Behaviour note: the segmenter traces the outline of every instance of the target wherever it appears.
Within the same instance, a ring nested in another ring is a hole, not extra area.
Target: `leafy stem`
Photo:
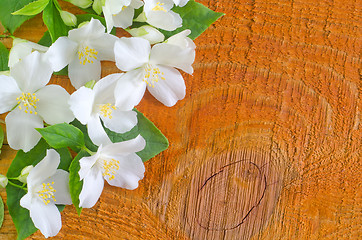
[[[28,189],[24,186],[26,185],[24,184],[21,186],[14,183],[10,181],[8,181],[8,185],[9,184],[15,187],[22,189],[26,191]]]
[[[0,123],[5,124],[5,121],[1,119],[0,118]]]
[[[95,153],[90,150],[85,146],[82,146],[83,151],[84,150],[91,155],[91,156],[95,154]]]

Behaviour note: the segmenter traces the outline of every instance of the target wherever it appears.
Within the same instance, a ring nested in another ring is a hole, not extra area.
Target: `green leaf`
[[[133,129],[126,133],[122,134],[117,133],[110,130],[104,127],[108,135],[112,142],[119,142],[128,140],[132,139],[136,137],[140,134],[146,141],[146,147],[141,151],[136,154],[144,161],[144,162],[148,160],[163,151],[167,149],[169,145],[167,138],[161,133],[159,129],[139,111],[135,110],[137,113],[138,123]]]
[[[7,48],[5,47],[3,43],[0,42],[0,71],[5,71],[9,70],[8,63],[9,56],[9,52]]]
[[[61,123],[44,128],[40,128],[36,129],[43,137],[51,147],[58,149],[58,148],[73,147],[80,147],[84,146],[84,137],[82,131],[77,128],[69,124],[63,123]]]
[[[0,196],[0,229],[3,223],[4,217],[4,204],[2,199]]]
[[[8,184],[6,188],[7,196],[7,204],[9,211],[15,225],[16,229],[18,233],[18,240],[24,239],[32,234],[37,230],[34,225],[30,217],[28,210],[20,206],[20,200],[26,193],[23,189],[17,188],[9,184]],[[35,166],[39,162],[45,157],[47,148],[48,146],[42,138],[39,143],[31,150],[28,153],[24,153],[21,149],[17,154],[10,166],[7,173],[7,178],[14,178],[20,175],[22,169],[29,165]]]
[[[12,13],[14,15],[23,15],[30,16],[35,15],[43,11],[46,6],[48,5],[49,1],[50,0],[37,0],[26,5],[22,8]]]
[[[47,27],[51,37],[53,43],[54,42],[60,37],[69,35],[68,34],[68,32],[71,28],[65,25],[62,19],[58,10],[53,1],[51,1],[46,7],[43,12],[43,20]]]
[[[0,124],[0,152],[1,154],[1,149],[3,144],[4,136],[4,132],[2,127]]]
[[[86,126],[81,124],[76,118],[74,121],[70,123],[72,125],[81,130],[84,136],[84,140],[85,144],[86,147],[93,152],[96,152],[98,148],[91,140],[89,136],[87,131],[87,127]],[[77,152],[81,150],[80,149],[74,148],[72,149]]]
[[[53,44],[52,43],[51,37],[49,31],[46,31],[43,36],[39,41],[38,44],[42,45],[43,46],[49,47]]]
[[[200,35],[213,23],[219,18],[225,14],[223,13],[218,13],[211,10],[200,3],[195,2],[194,0],[190,0],[184,7],[174,7],[172,10],[180,15],[183,20],[182,26],[174,31],[170,32],[168,31],[160,30],[165,36],[166,40],[169,37],[186,29],[190,29],[192,33],[188,36],[192,39],[196,39]]]
[[[60,156],[60,163],[58,167],[58,169],[62,169],[66,171],[69,171],[69,167],[70,167],[72,161],[72,157],[70,151],[69,152],[68,148],[62,148],[60,149],[56,149]]]
[[[79,215],[81,214],[82,208],[79,207],[79,203],[80,203],[79,199],[79,195],[82,189],[83,185],[83,180],[81,181],[78,173],[80,169],[80,165],[79,160],[84,157],[89,156],[89,155],[85,150],[81,150],[71,163],[69,170],[69,182],[70,192],[72,200],[78,214]]]
[[[3,26],[12,34],[13,34],[16,29],[27,20],[33,17],[34,16],[17,16],[10,14],[17,10],[34,1],[35,0],[0,0],[0,20]]]

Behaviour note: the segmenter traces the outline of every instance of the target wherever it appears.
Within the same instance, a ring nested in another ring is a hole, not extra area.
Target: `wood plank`
[[[166,108],[147,93],[138,108],[160,128],[170,141],[170,148],[146,163],[146,173],[137,190],[132,191],[106,186],[99,203],[92,209],[85,209],[79,218],[73,207],[67,207],[62,214],[63,227],[56,239],[284,239],[357,239],[362,236],[361,145],[360,109],[361,105],[361,27],[362,5],[359,1],[329,0],[314,1],[310,0],[240,0],[232,1],[199,0],[202,4],[227,15],[211,26],[196,42],[197,52],[193,76],[184,75],[187,88],[187,96],[173,108]],[[38,17],[29,21],[14,35],[35,41],[39,40],[45,28]],[[0,238],[15,239],[15,231],[7,213],[4,226],[0,231]],[[15,153],[6,146],[1,155],[1,173],[5,173]],[[109,62],[103,64],[102,76],[119,71],[115,66]],[[72,92],[69,82],[63,77],[54,77],[53,81],[61,84]],[[38,232],[29,239],[42,239],[42,235]],[[3,39],[8,47],[12,43],[7,39]],[[1,196],[6,197],[3,190]]]

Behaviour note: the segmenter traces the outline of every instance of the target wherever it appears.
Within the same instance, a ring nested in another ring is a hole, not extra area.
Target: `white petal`
[[[53,149],[48,149],[46,155],[30,172],[27,178],[28,187],[29,185],[33,187],[40,184],[46,179],[50,177],[55,174],[60,162],[60,157],[58,153]]]
[[[71,195],[70,197],[69,180],[69,173],[61,169],[57,169],[55,173],[55,174],[48,178],[43,182],[47,183],[51,183],[53,182],[55,183],[51,186],[57,191],[53,194],[56,200],[55,204],[64,204],[68,205],[72,204]]]
[[[98,81],[100,79],[101,75],[101,65],[99,60],[93,60],[93,63],[88,63],[87,61],[84,65],[80,63],[79,59],[77,58],[71,62],[68,67],[69,77],[72,84],[76,89],[78,89],[83,86],[88,82],[94,80]]]
[[[100,119],[98,115],[95,115],[90,118],[87,125],[88,133],[89,136],[93,143],[97,145],[98,146],[108,144],[112,143],[111,142],[102,125]]]
[[[107,31],[107,33],[110,33],[112,31],[114,24],[113,17],[113,13],[112,15],[110,7],[106,4],[106,5],[102,7],[102,9],[106,23]]]
[[[138,181],[142,179],[143,179],[144,175],[145,169],[144,165],[141,159],[137,154],[133,153],[127,155],[116,159],[117,160],[119,161],[119,168],[112,179],[107,175],[106,174],[105,179],[110,185],[125,188],[131,190],[136,189],[138,186]]]
[[[51,237],[57,235],[60,230],[62,225],[61,220],[61,216],[59,211],[57,207],[53,204],[47,204],[46,206],[42,200],[38,199],[33,199],[32,203],[30,207],[30,216],[33,222],[35,227],[39,229],[41,232],[46,238]]]
[[[88,42],[91,47],[95,49],[98,53],[97,57],[101,60],[111,61],[115,62],[114,50],[114,46],[115,42],[119,39],[116,36],[109,34],[104,33],[106,34],[104,34],[98,38],[89,40]]]
[[[85,177],[83,180],[83,187],[81,192],[79,196],[80,202],[79,206],[85,208],[90,208],[94,206],[98,200],[102,192],[104,184],[104,180],[102,174],[103,173],[96,168],[92,168],[89,173]]]
[[[48,60],[54,71],[59,71],[69,64],[71,61],[77,57],[78,43],[75,42],[66,37],[60,37],[50,46],[49,50],[45,53],[44,57]]]
[[[94,92],[91,88],[81,87],[70,96],[69,102],[70,108],[76,118],[84,125],[86,125],[90,118],[92,113],[93,108],[94,96]]]
[[[144,25],[144,26],[137,28],[129,29],[128,31],[131,35],[135,37],[139,37],[143,38],[147,40],[152,44],[158,43],[164,41],[164,36],[160,31],[153,27],[148,25]]]
[[[33,148],[37,144],[41,137],[41,135],[34,128],[43,128],[43,121],[40,116],[28,113],[25,112],[17,108],[9,113],[5,119],[6,125],[7,139],[9,144],[12,149],[18,150],[22,149],[25,152],[27,152]]]
[[[30,54],[35,50],[41,52],[46,52],[48,48],[32,42],[23,39],[15,38],[13,41],[13,46],[10,51],[8,64],[9,68],[11,68],[18,62],[25,57]]]
[[[31,203],[32,201],[32,197],[31,192],[29,188],[29,185],[28,187],[28,191],[20,200],[20,204],[22,207],[27,209],[30,210]]]
[[[147,14],[150,12],[163,12],[161,11],[153,10],[156,6],[157,5],[161,6],[165,11],[168,11],[173,7],[174,3],[172,0],[145,0],[144,10],[146,13]]]
[[[40,116],[44,119],[44,121],[51,125],[65,122],[67,123],[71,122],[74,118],[73,114],[68,103],[70,96],[68,92],[59,85],[48,85],[36,92],[36,97],[40,100],[36,104],[37,108],[36,110]]]
[[[111,113],[112,118],[101,116],[101,118],[105,126],[106,127],[112,131],[119,133],[124,133],[130,131],[137,123],[137,113],[133,111],[122,111],[118,109],[112,111],[112,115]]]
[[[150,11],[147,15],[147,23],[158,28],[168,31],[172,31],[182,26],[182,19],[179,14],[176,13],[172,11],[165,12],[161,11]]]
[[[129,6],[135,9],[137,9],[143,6],[145,4],[140,0],[132,0]]]
[[[187,36],[191,34],[191,30],[187,29],[183,31],[174,35],[167,39],[166,43],[178,46],[184,48],[188,48],[195,49],[196,47],[196,46],[192,40],[188,37]]]
[[[79,173],[80,179],[81,180],[83,180],[88,174],[91,169],[97,161],[98,160],[100,156],[100,152],[102,151],[102,146],[99,146],[97,153],[93,155],[88,157],[84,157],[79,160],[80,165],[80,169],[78,173]]]
[[[126,141],[111,144],[104,146],[101,155],[104,156],[102,155],[112,158],[116,156],[120,156],[125,154],[138,152],[142,150],[143,150],[146,145],[146,142],[144,138],[140,135],[139,134],[136,138]]]
[[[117,82],[122,76],[124,74],[115,73],[117,74],[112,74],[108,75],[100,80],[96,83],[93,89],[95,96],[94,104],[104,104],[109,103],[114,104],[115,100],[114,94],[114,90],[116,86]]]
[[[39,52],[34,52],[27,56],[21,61],[17,63],[10,69],[10,73],[12,77],[16,80],[20,89],[24,92],[34,92],[40,88],[46,85],[49,81],[53,72],[51,66],[46,62],[42,58]]]
[[[134,8],[130,7],[126,7],[126,8],[115,15],[113,15],[114,26],[124,28],[124,29],[132,25],[134,14]]]
[[[178,46],[171,44],[164,43],[160,43],[153,46],[150,56],[150,62],[178,68],[186,72],[187,73],[192,74],[193,70],[192,66],[191,66],[195,59],[195,50],[191,48],[182,48]]]
[[[146,40],[142,38],[137,38],[133,37],[129,38],[122,37],[122,38],[116,41],[114,49],[115,53],[116,64],[119,69],[123,71],[129,71],[139,67],[148,62],[149,58],[150,50],[151,50],[150,43]]]
[[[165,80],[160,80],[159,82],[155,83],[154,87],[147,86],[148,91],[158,100],[168,107],[175,105],[177,101],[183,99],[185,96],[186,91],[186,87],[182,76],[177,70],[170,67],[166,67],[158,66],[161,72],[163,72]]]
[[[20,96],[21,92],[15,80],[11,77],[6,76],[4,75],[0,75],[0,87],[1,85],[0,92],[0,114],[4,113],[11,110],[17,103],[17,102],[16,98]]]
[[[71,30],[69,31],[68,36],[71,40],[79,43],[81,42],[89,39],[101,37],[105,32],[105,28],[99,20],[92,18],[90,22],[80,28]]]
[[[174,1],[176,6],[182,7],[186,5],[187,4],[189,0],[172,0]]]
[[[146,87],[146,83],[142,81],[143,75],[143,69],[138,69],[125,73],[118,81],[114,93],[116,101],[116,107],[124,111],[128,111],[133,109],[141,100],[144,94]]]

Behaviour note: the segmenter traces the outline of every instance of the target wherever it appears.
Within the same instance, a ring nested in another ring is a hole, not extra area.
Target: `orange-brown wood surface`
[[[196,40],[197,50],[193,76],[184,75],[187,87],[186,98],[170,109],[165,107],[147,93],[138,108],[169,138],[170,148],[146,163],[146,173],[137,190],[129,191],[107,185],[98,203],[91,209],[84,209],[79,218],[73,207],[67,206],[62,214],[63,228],[55,239],[303,239],[362,239],[361,140],[361,58],[362,2],[357,0],[235,0],[197,0],[210,8],[226,14]],[[38,41],[46,29],[38,15],[15,32],[15,36]],[[4,225],[0,230],[0,239],[16,239],[16,231],[6,208]],[[0,156],[0,171],[4,175],[16,152],[5,146]],[[102,76],[118,71],[113,62],[103,63]],[[73,91],[66,77],[53,77],[54,81]],[[38,232],[29,239],[42,239],[42,235]],[[11,39],[1,39],[7,46],[11,46]],[[6,192],[2,189],[1,196],[6,199]]]

